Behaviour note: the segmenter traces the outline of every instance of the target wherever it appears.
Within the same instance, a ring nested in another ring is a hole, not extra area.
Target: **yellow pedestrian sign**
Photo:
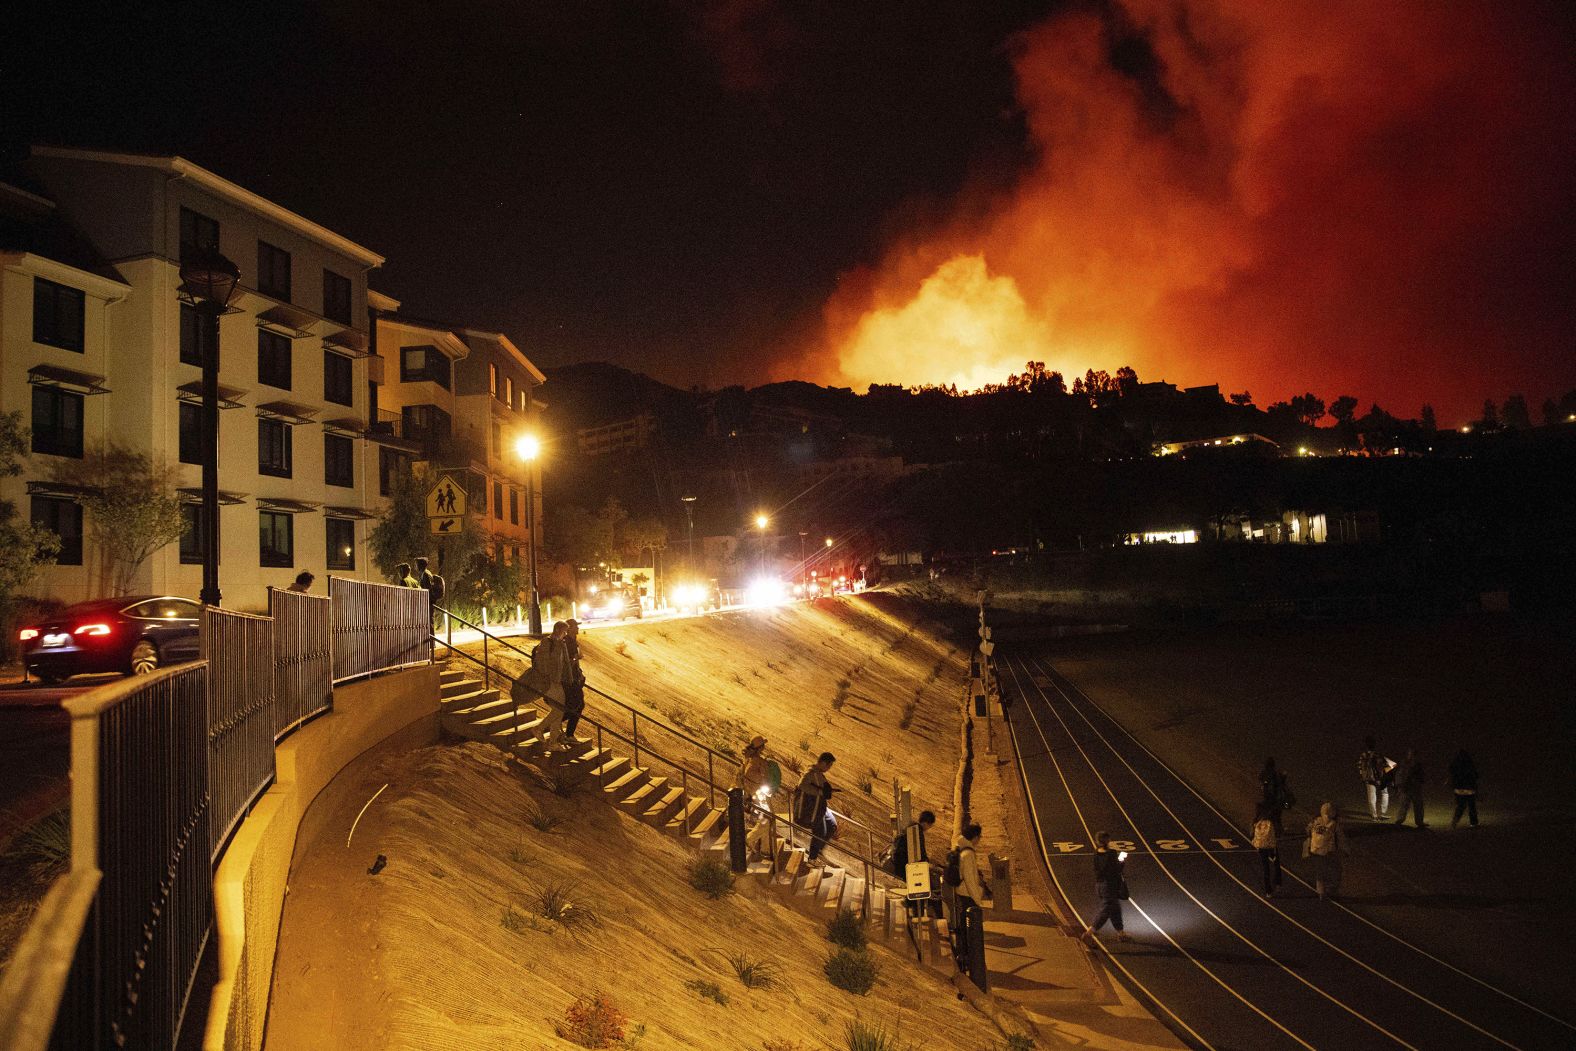
[[[467,510],[467,501],[465,489],[455,483],[449,475],[440,478],[427,495],[426,508],[431,533],[438,536],[458,534],[461,521]]]

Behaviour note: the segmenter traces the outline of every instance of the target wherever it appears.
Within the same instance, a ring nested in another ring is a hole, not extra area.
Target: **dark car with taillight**
[[[197,658],[200,604],[181,597],[148,595],[96,600],[75,604],[50,617],[20,628],[19,636],[25,670],[46,682],[57,682],[76,674],[108,673],[147,674],[163,666]]]

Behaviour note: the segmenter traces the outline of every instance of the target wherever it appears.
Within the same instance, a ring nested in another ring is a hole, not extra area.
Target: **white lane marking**
[[[1561,1026],[1576,1031],[1576,1026],[1434,955],[1339,902],[1333,900],[1332,904],[1374,930],[1453,972]],[[1131,740],[1217,816],[1228,827],[1237,828],[1235,824],[1189,782],[1178,774],[1135,735],[1095,702],[1074,683],[1062,676],[1088,705]],[[1292,878],[1309,890],[1315,889],[1295,873],[1287,872]]]
[[[1416,1047],[1334,995],[1300,975],[1267,950],[1233,926],[1224,918],[1206,905],[1184,885],[1157,853],[1151,856],[1158,868],[1199,908],[1239,940],[1287,974],[1328,1001],[1410,1051],[1419,1051]],[[1102,774],[1043,690],[1040,690],[1042,701],[1059,722],[1067,736],[1130,826],[1136,830],[1139,826]]]
[[[1179,952],[1222,988],[1308,1051],[1315,1051],[1312,1046],[1283,1027],[1222,979],[1184,948],[1146,913],[1144,918]],[[1096,937],[1095,943],[1128,977],[1185,1030],[1207,1048],[1213,1047],[1138,980],[1108,947]],[[1057,760],[1052,752],[1047,738],[1030,704],[1023,706],[1029,714],[1063,785],[1064,790],[1091,842],[1093,834]],[[1027,782],[1027,774],[1020,760],[1019,767],[1043,852],[1044,842],[1032,791]],[[1087,930],[1088,923],[1056,877],[1053,866],[1047,865],[1058,890]],[[1017,674],[1009,662],[1004,662],[1017,684]],[[1012,720],[1008,721],[1017,750],[1016,735]]]

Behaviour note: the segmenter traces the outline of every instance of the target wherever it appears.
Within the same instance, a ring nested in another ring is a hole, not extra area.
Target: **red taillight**
[[[19,633],[19,641],[24,642],[36,639],[40,633],[36,628],[23,628]]]
[[[95,636],[108,636],[112,630],[111,625],[101,622],[81,624],[74,629],[73,634]]]

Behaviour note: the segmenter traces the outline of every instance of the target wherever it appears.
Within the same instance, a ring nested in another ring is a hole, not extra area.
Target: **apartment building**
[[[462,476],[467,493],[468,511],[482,531],[490,555],[508,564],[521,564],[529,541],[531,521],[541,522],[540,462],[528,465],[516,455],[517,438],[534,431],[541,405],[534,393],[546,378],[504,334],[450,325],[402,314],[397,300],[372,291],[375,422],[372,440],[379,445],[380,496],[387,497],[393,472],[414,461]],[[536,472],[533,479],[537,507],[534,519],[527,508],[527,469]]]
[[[287,586],[301,569],[367,578],[376,576],[365,551],[367,524],[379,505],[379,451],[365,276],[382,256],[181,158],[36,147],[29,162],[38,193],[12,188],[0,195],[9,217],[0,246],[0,411],[20,411],[33,436],[22,476],[0,480],[0,496],[62,536],[62,553],[30,590],[68,602],[108,592],[106,568],[83,527],[81,507],[70,490],[51,483],[52,464],[104,443],[119,443],[176,467],[187,527],[180,541],[151,554],[132,583],[133,590],[197,596],[201,583],[199,369],[205,344],[217,341],[220,367],[220,581],[225,605],[246,610],[265,606],[267,586]],[[183,295],[179,271],[183,250],[217,250],[239,265],[240,286],[225,316],[205,323]]]

